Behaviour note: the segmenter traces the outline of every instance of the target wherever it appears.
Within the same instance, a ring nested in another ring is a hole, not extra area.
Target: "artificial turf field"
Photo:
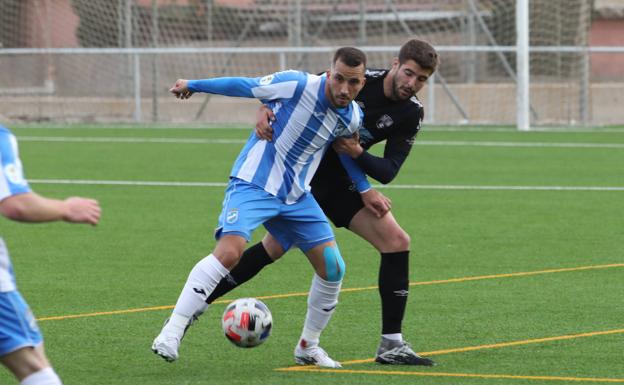
[[[508,128],[424,129],[401,172],[389,188],[380,189],[393,200],[393,214],[411,236],[410,295],[403,333],[415,350],[433,358],[439,364],[433,368],[380,366],[371,361],[379,339],[380,313],[376,287],[379,257],[372,247],[342,228],[335,233],[348,268],[337,310],[322,337],[321,345],[345,366],[341,370],[294,369],[293,350],[303,323],[312,268],[297,249],[212,306],[186,336],[177,362],[169,365],[149,350],[193,265],[213,249],[213,234],[229,169],[250,130],[220,129],[64,127],[13,127],[20,143],[20,156],[34,191],[56,198],[75,195],[96,197],[104,208],[101,223],[95,228],[62,223],[26,225],[0,219],[0,232],[10,250],[20,289],[39,320],[50,359],[66,385],[253,384],[507,384],[624,383],[624,129],[534,132],[520,133]],[[220,318],[227,301],[242,296],[261,297],[273,312],[274,330],[268,342],[255,349],[237,349],[221,335]],[[1,370],[0,385],[16,383],[6,370]],[[264,228],[256,230],[254,242],[262,238]]]

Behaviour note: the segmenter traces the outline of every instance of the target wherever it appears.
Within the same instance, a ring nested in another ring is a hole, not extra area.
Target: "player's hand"
[[[377,218],[381,218],[391,210],[391,200],[376,190],[371,188],[372,189],[360,194],[365,207],[374,214]]]
[[[271,122],[275,121],[275,116],[273,112],[270,108],[263,104],[258,110],[256,114],[256,122],[255,131],[256,135],[259,139],[268,141],[272,141],[273,137],[273,129],[271,125]]]
[[[75,223],[87,223],[95,226],[99,221],[101,214],[101,209],[98,202],[93,199],[77,197],[71,197],[63,200],[64,210],[63,220]]]
[[[347,155],[354,159],[361,155],[364,150],[361,146],[359,142],[359,134],[355,133],[352,137],[347,138],[343,137],[336,138],[332,144],[332,146],[337,153],[342,153]]]
[[[184,79],[178,79],[174,85],[175,86],[171,87],[169,91],[173,94],[179,99],[187,99],[191,97],[193,93],[188,89],[188,80]]]

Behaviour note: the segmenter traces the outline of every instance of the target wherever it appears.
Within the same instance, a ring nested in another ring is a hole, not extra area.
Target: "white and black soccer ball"
[[[257,346],[261,344],[270,336],[272,325],[272,314],[266,305],[261,301],[255,298],[241,298],[234,301],[227,306],[222,317],[222,325],[223,331],[227,339],[235,345],[239,347],[249,348]]]

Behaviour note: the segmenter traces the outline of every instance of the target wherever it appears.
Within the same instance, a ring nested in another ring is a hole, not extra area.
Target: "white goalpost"
[[[530,107],[529,109],[530,99],[529,89],[530,75],[529,46],[529,0],[517,0],[516,8],[517,60],[517,119],[516,126],[519,131],[528,131],[530,128]]]

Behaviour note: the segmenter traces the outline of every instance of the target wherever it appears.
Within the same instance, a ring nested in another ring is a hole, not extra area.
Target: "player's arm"
[[[395,178],[410,152],[412,145],[412,141],[408,138],[401,138],[399,141],[398,138],[388,138],[385,145],[383,157],[376,156],[365,150],[354,160],[366,174],[383,184],[388,184]]]
[[[361,196],[364,206],[377,217],[380,218],[390,211],[391,207],[391,200],[376,190],[372,188],[366,176],[353,160],[352,158],[344,154],[338,154],[340,160],[343,166],[355,184],[357,189]]]
[[[351,157],[345,154],[339,153],[338,155],[341,162],[351,179],[355,184],[358,192],[363,193],[371,189],[371,185],[362,169],[358,165]]]
[[[0,213],[4,216],[12,220],[23,222],[46,222],[63,220],[68,222],[79,223],[97,224],[100,218],[101,212],[100,206],[96,200],[77,197],[71,197],[64,200],[53,199],[44,197],[34,192],[27,192],[7,197],[0,202]]]
[[[398,130],[395,134],[387,138],[383,157],[375,156],[362,148],[357,137],[351,138],[341,138],[335,142],[333,147],[338,153],[347,155],[353,159],[364,173],[383,184],[389,183],[395,178],[408,155],[410,153],[416,130],[410,132],[409,130]],[[406,134],[401,134],[398,132],[406,132]]]
[[[26,222],[45,222],[62,220],[72,222],[96,224],[100,217],[100,208],[96,200],[74,197],[62,200],[46,198],[32,192],[23,174],[21,162],[18,156],[18,147],[16,138],[7,130],[0,126],[0,185],[0,214],[12,220]]]
[[[348,155],[339,153],[338,156],[343,166],[354,183],[357,189],[360,194],[365,207],[373,213],[376,217],[381,218],[391,209],[391,200],[376,190],[373,189],[366,176],[366,175],[353,159]]]
[[[237,97],[256,98],[262,100],[274,100],[291,98],[300,82],[305,79],[306,75],[304,73],[295,71],[284,71],[262,77],[253,78],[241,77],[226,77],[195,80],[178,79],[175,84],[169,91],[177,97],[183,99],[189,98],[194,93],[199,92],[223,95]]]

